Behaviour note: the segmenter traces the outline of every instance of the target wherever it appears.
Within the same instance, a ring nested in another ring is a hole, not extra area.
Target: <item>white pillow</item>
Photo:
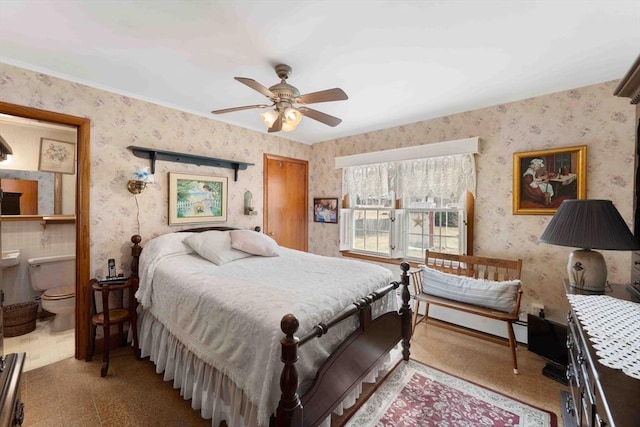
[[[423,284],[423,292],[429,294],[457,301],[510,313],[514,310],[518,292],[521,286],[521,280],[499,281],[486,280],[446,273],[421,265]]]
[[[243,251],[250,254],[268,257],[279,256],[279,247],[276,241],[270,237],[259,232],[247,230],[230,230],[231,243],[231,247],[238,250]]]
[[[154,257],[161,257],[174,254],[188,253],[192,253],[193,249],[184,243],[184,239],[193,233],[187,232],[177,232],[173,233],[169,233],[161,235],[151,239],[144,245],[144,249],[142,252],[145,258],[151,257],[152,253]]]
[[[249,253],[236,250],[231,247],[231,238],[228,231],[205,231],[207,232],[195,233],[184,239],[184,243],[189,246],[202,257],[212,262],[217,265],[221,265],[235,260],[252,256]]]

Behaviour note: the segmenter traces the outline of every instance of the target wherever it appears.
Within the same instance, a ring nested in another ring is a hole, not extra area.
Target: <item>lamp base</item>
[[[604,292],[607,275],[607,267],[603,256],[599,252],[588,249],[578,249],[570,253],[567,264],[567,271],[570,284],[579,289],[592,292]]]

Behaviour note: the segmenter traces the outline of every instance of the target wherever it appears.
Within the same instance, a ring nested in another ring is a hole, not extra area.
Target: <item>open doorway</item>
[[[89,256],[90,235],[89,218],[90,154],[90,119],[41,110],[8,103],[0,102],[0,114],[37,120],[65,126],[74,126],[77,130],[76,157],[76,169],[75,226],[76,271],[75,276],[76,297],[75,336],[75,349],[74,354],[77,359],[84,359],[88,351],[89,333],[89,298],[90,294],[88,288],[90,263]],[[42,218],[43,226],[46,226],[46,221]],[[55,214],[51,220],[56,221]]]

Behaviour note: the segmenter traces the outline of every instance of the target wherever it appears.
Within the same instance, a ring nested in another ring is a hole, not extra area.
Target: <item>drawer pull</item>
[[[566,373],[566,378],[570,383],[574,375],[573,368],[573,367],[571,363],[570,362],[567,366]]]
[[[576,415],[575,414],[575,406],[573,401],[573,397],[569,396],[566,402],[566,412],[572,416]]]
[[[24,405],[22,402],[18,401],[16,405],[15,411],[14,424],[16,426],[22,426],[22,425],[24,421]]]
[[[608,425],[608,423],[599,416],[596,412],[595,417],[597,425],[597,426],[602,427],[607,427]]]
[[[580,365],[584,365],[585,361],[585,358],[582,349],[579,352],[577,359],[577,360]]]
[[[572,334],[570,333],[567,334],[566,342],[566,346],[568,349],[572,349],[574,345],[573,338]]]

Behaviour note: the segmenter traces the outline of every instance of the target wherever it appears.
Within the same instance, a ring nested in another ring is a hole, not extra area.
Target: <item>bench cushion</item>
[[[424,293],[460,302],[510,313],[514,310],[517,299],[518,292],[521,286],[521,280],[495,281],[462,276],[446,273],[421,265],[422,283]]]

